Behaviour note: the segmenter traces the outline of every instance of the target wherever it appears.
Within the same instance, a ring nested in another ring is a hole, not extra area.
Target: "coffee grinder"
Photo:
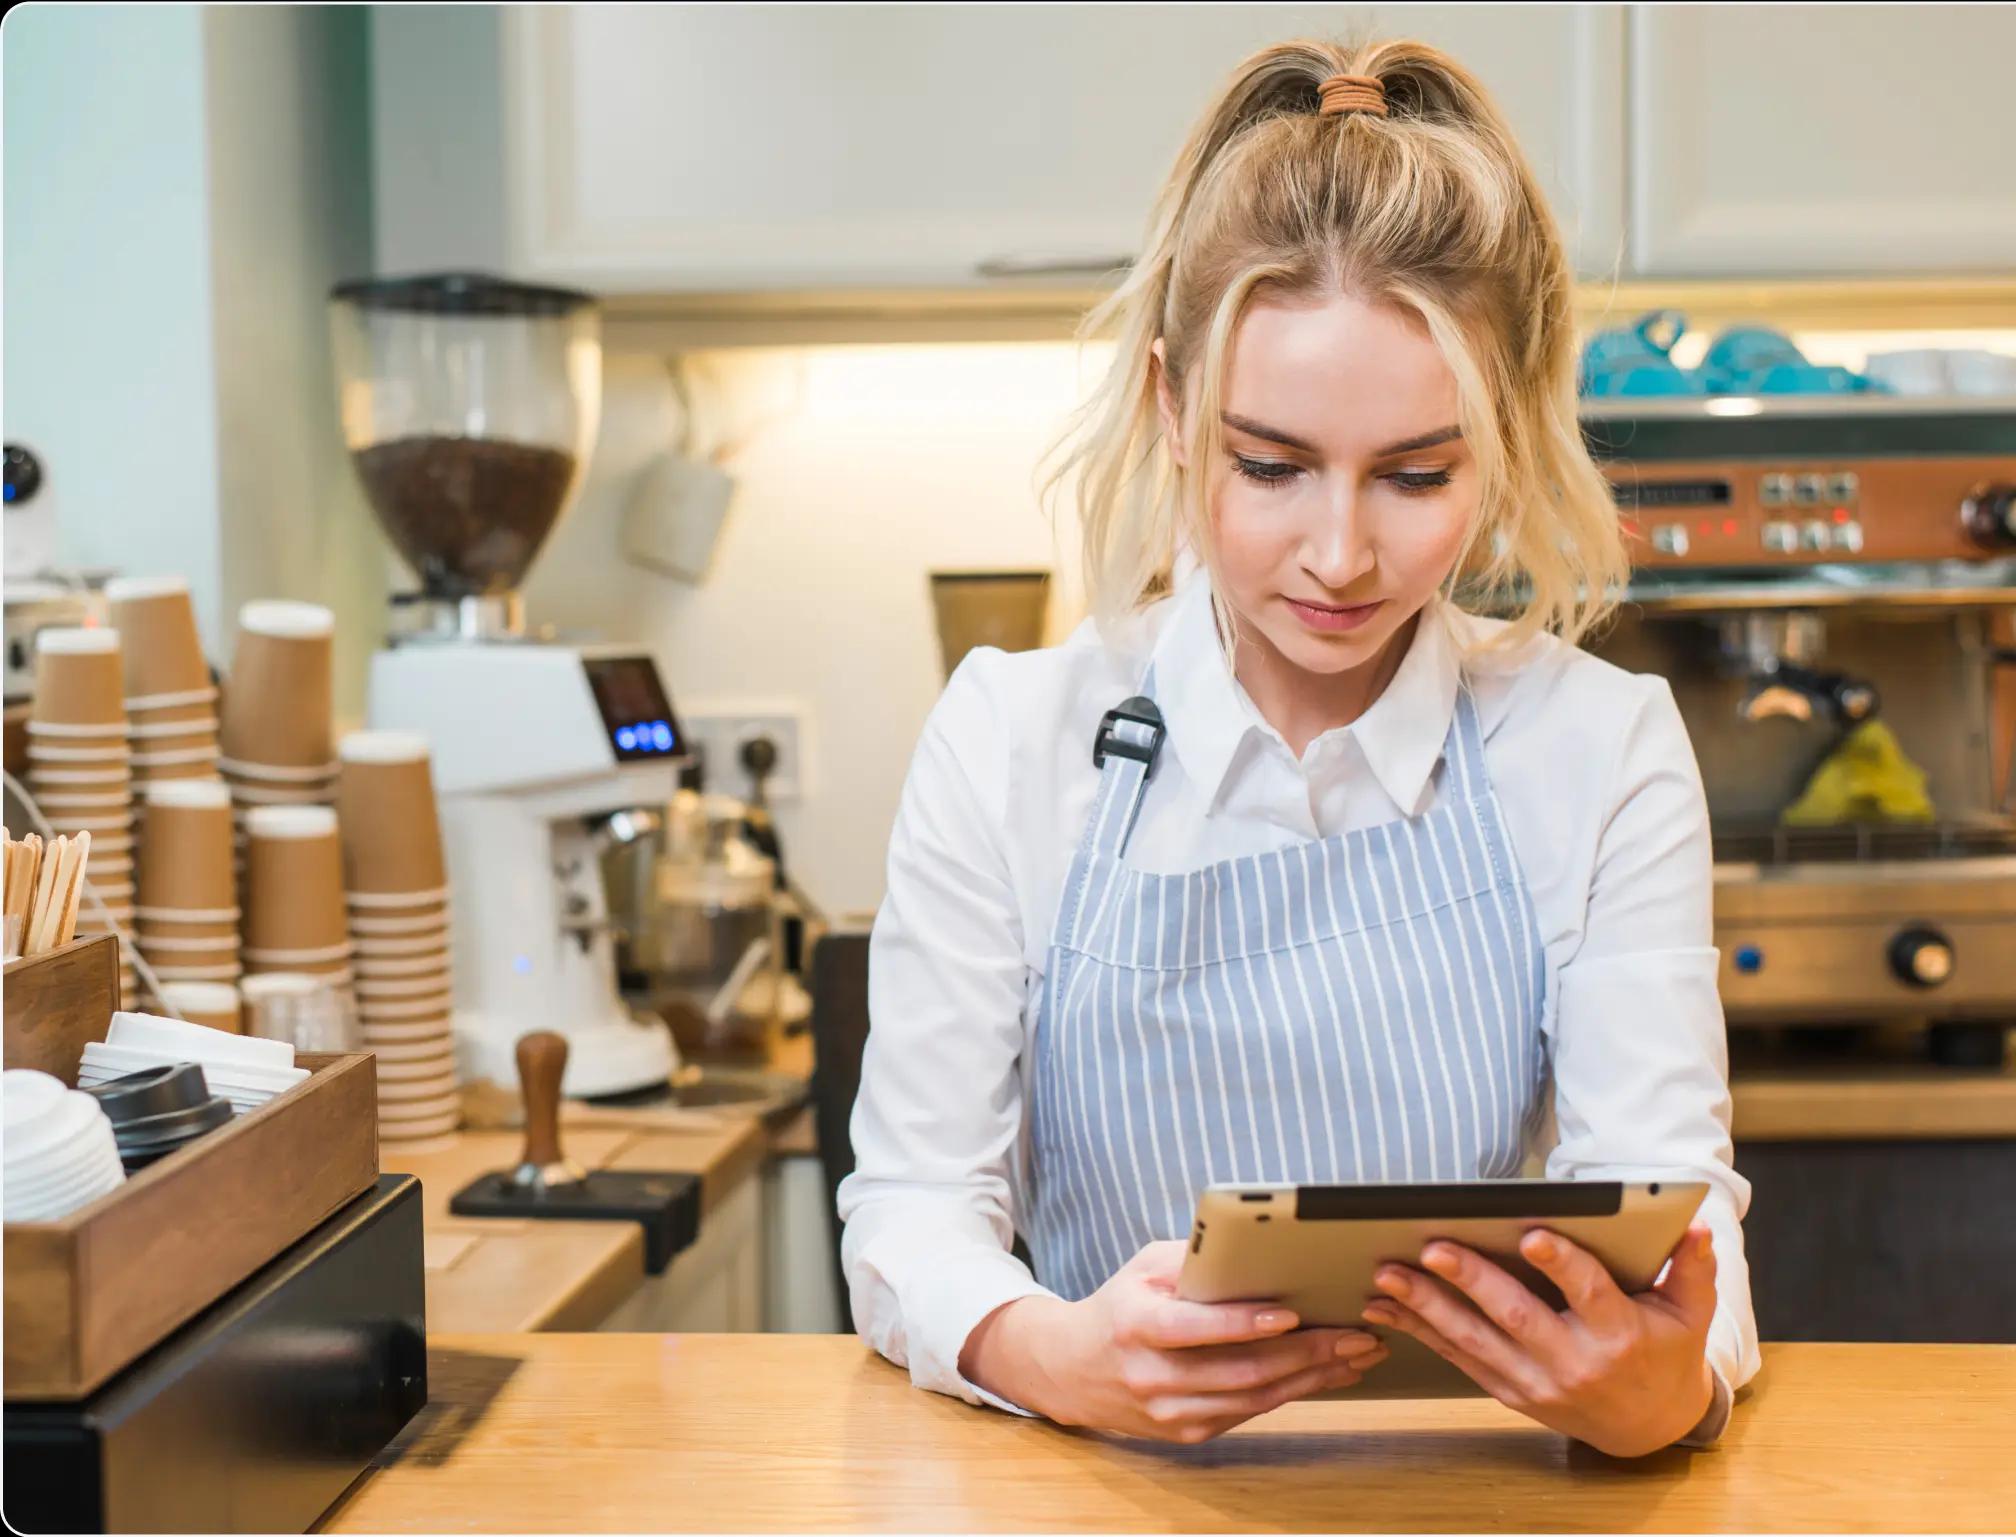
[[[568,1042],[563,1093],[580,1097],[632,1091],[666,1081],[677,1064],[671,1035],[661,1020],[635,1014],[620,997],[598,854],[610,819],[669,800],[684,750],[675,715],[652,657],[634,648],[588,648],[527,640],[518,590],[540,549],[572,500],[597,429],[600,400],[599,318],[591,296],[466,273],[344,283],[332,292],[332,328],[344,434],[362,485],[382,528],[420,578],[419,592],[396,598],[392,643],[372,659],[369,723],[421,732],[429,739],[454,904],[455,1035],[463,1073],[509,1085],[518,1039],[534,1031],[558,1031]]]

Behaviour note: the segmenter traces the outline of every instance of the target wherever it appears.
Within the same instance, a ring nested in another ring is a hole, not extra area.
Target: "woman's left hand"
[[[1523,1237],[1520,1253],[1559,1287],[1569,1306],[1559,1313],[1501,1268],[1470,1249],[1440,1240],[1425,1246],[1421,1259],[1429,1274],[1400,1265],[1382,1266],[1375,1282],[1391,1301],[1374,1300],[1363,1312],[1366,1320],[1408,1333],[1456,1365],[1498,1400],[1543,1424],[1615,1456],[1631,1457],[1657,1450],[1693,1430],[1713,1401],[1713,1377],[1705,1358],[1705,1341],[1716,1304],[1716,1267],[1709,1230],[1697,1224],[1676,1247],[1662,1280],[1649,1292],[1626,1296],[1598,1259],[1558,1235],[1536,1229]]]

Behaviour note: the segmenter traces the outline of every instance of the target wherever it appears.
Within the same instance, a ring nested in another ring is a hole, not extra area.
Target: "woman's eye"
[[[1425,494],[1449,485],[1452,478],[1451,472],[1445,469],[1431,472],[1397,472],[1385,478],[1404,494]]]
[[[1232,456],[1236,472],[1249,480],[1262,485],[1277,486],[1295,478],[1300,472],[1299,467],[1289,462],[1255,459],[1234,453]]]

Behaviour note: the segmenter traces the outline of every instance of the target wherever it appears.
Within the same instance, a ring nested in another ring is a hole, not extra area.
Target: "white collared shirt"
[[[1714,1232],[1719,1302],[1707,1349],[1719,1383],[1711,1436],[1759,1360],[1740,1225],[1750,1186],[1732,1167],[1726,1041],[1712,937],[1712,867],[1707,806],[1686,730],[1664,679],[1630,674],[1548,636],[1507,655],[1473,651],[1502,625],[1433,601],[1390,685],[1355,723],[1319,735],[1298,760],[1236,682],[1213,624],[1207,577],[1196,573],[1171,597],[1103,631],[1088,620],[1061,646],[1016,654],[977,649],[961,663],[927,721],[902,795],[870,951],[870,1032],[852,1124],[857,1169],[840,1188],[844,1262],[860,1334],[923,1387],[1000,1405],[957,1371],[969,1332],[1000,1305],[1045,1290],[1009,1251],[1016,1224],[1008,1168],[1029,1154],[1025,1126],[1030,1030],[1062,883],[1098,785],[1091,745],[1102,714],[1138,689],[1151,659],[1168,738],[1127,850],[1130,864],[1167,874],[1422,814],[1436,805],[1446,776],[1440,755],[1466,665],[1485,742],[1484,760],[1539,921],[1545,952],[1544,1030],[1552,1065],[1551,1109],[1531,1150],[1552,1178],[1700,1178],[1711,1187],[1700,1214]]]

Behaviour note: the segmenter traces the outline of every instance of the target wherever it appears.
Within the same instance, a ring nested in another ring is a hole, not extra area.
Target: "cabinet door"
[[[2008,129],[2012,60],[2016,60],[2016,7],[1938,5],[1802,6],[1632,6],[1630,10],[1631,226],[1633,268],[1646,276],[1832,275],[2007,271],[2016,252],[2016,165]]]
[[[1622,21],[1619,7],[1024,5],[609,6],[505,8],[505,108],[513,254],[519,269],[612,291],[971,285],[1035,270],[1083,280],[1132,256],[1152,197],[1193,119],[1233,65],[1257,45],[1302,35],[1419,35],[1465,60],[1496,93],[1540,172],[1586,270],[1608,270],[1620,249]]]

